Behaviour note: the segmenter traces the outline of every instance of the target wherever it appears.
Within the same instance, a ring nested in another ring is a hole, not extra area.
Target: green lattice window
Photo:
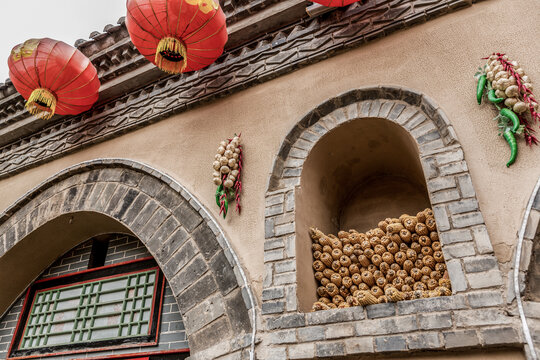
[[[151,345],[156,343],[156,328],[160,313],[154,309],[160,308],[163,289],[163,278],[158,268],[143,266],[151,263],[150,259],[121,266],[104,268],[73,275],[37,282],[29,291],[23,311],[24,320],[17,331],[12,353],[16,357],[48,352],[61,352],[83,347],[103,349],[119,344]]]

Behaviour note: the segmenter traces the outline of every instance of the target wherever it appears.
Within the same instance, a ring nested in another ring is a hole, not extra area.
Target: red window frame
[[[40,280],[33,283],[27,291],[23,305],[8,353],[7,360],[13,360],[30,359],[73,354],[97,352],[128,348],[154,346],[158,344],[159,332],[165,284],[164,276],[152,257],[145,258],[86,270],[78,272]],[[126,339],[117,339],[47,347],[23,350],[19,349],[20,342],[24,334],[29,316],[29,312],[35,300],[35,293],[41,291],[93,281],[106,279],[138,272],[147,271],[157,269],[157,274],[154,291],[154,299],[150,316],[149,336],[138,336]],[[148,360],[148,357],[139,358],[137,354],[125,354],[121,358],[130,358],[134,360]],[[189,349],[183,349],[175,352],[189,352]],[[103,358],[111,358],[110,355]],[[145,356],[148,352],[140,355]]]

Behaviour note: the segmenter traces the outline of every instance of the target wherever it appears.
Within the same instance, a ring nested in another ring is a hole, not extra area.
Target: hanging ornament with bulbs
[[[242,188],[241,178],[242,172],[242,164],[243,150],[240,144],[240,135],[235,135],[233,138],[222,141],[219,146],[213,164],[214,173],[213,174],[213,183],[218,186],[215,194],[216,202],[220,210],[220,214],[225,218],[228,212],[229,202],[236,201],[236,210],[240,213],[241,209],[240,200],[240,195]]]
[[[487,98],[499,112],[495,119],[499,128],[499,133],[507,142],[511,150],[511,154],[506,166],[511,166],[517,158],[518,150],[516,135],[523,135],[527,145],[538,144],[538,140],[534,134],[533,124],[540,123],[540,107],[532,92],[533,86],[531,81],[517,61],[512,61],[503,53],[493,53],[488,57],[482,59],[487,61],[475,75],[477,82],[476,96],[478,104],[481,104],[485,93]]]

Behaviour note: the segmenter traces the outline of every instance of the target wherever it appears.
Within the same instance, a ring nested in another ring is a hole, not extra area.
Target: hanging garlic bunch
[[[520,81],[522,84],[521,91],[516,78],[502,63],[498,55],[491,55],[488,60],[485,70],[488,81],[491,81],[491,86],[495,91],[495,95],[499,98],[503,98],[505,106],[511,109],[516,113],[519,114],[523,113],[529,109],[529,106],[523,101],[523,97],[526,93],[525,88],[532,91],[533,87],[528,77],[516,61],[510,61],[509,64],[511,64],[515,71],[520,77]],[[502,56],[502,60],[508,60],[507,56]],[[534,105],[536,112],[538,109],[538,104]]]
[[[216,193],[216,201],[220,207],[221,212],[225,218],[228,208],[228,200],[237,200],[237,210],[240,211],[240,199],[241,183],[240,179],[242,167],[242,147],[240,144],[240,136],[235,135],[233,139],[220,142],[213,164],[213,183],[218,186]]]

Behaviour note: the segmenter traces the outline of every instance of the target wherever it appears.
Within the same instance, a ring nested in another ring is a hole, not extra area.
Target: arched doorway
[[[6,269],[17,264],[18,276],[7,279],[0,284],[0,314],[4,312],[32,280],[58,257],[86,237],[113,232],[129,233],[139,238],[154,259],[168,281],[186,325],[192,356],[211,357],[246,351],[250,344],[252,324],[250,316],[253,306],[246,304],[242,293],[251,291],[245,280],[234,271],[236,264],[232,259],[233,250],[215,222],[193,197],[171,178],[142,164],[124,160],[97,160],[78,165],[59,173],[28,193],[4,213],[1,219],[0,232],[3,245],[0,249],[0,269]],[[44,241],[40,233],[59,234],[54,240]]]

